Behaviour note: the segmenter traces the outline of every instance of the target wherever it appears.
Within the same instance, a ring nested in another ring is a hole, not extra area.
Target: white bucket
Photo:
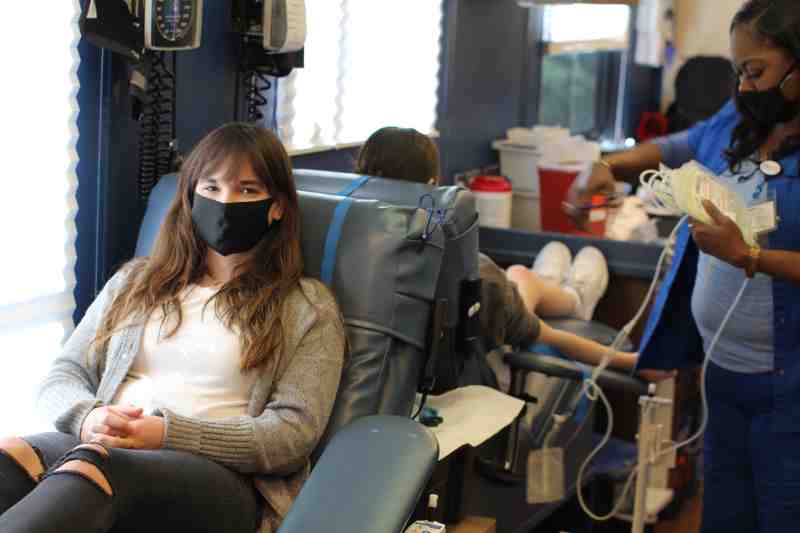
[[[541,206],[540,197],[536,194],[528,192],[515,190],[513,194],[512,209],[512,228],[532,232],[537,232],[541,231]]]
[[[524,191],[540,196],[540,185],[538,167],[541,157],[538,151],[533,147],[516,144],[503,140],[492,142],[493,148],[499,152],[500,166],[500,173],[509,178],[515,191]]]

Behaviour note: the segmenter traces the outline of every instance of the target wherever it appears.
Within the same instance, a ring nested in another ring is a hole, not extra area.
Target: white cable
[[[681,226],[688,218],[688,216],[684,216],[673,229],[668,238],[667,243],[661,253],[657,263],[656,270],[643,302],[635,315],[619,332],[609,348],[605,356],[592,373],[591,381],[596,382],[597,378],[608,366],[625,340],[629,337],[633,329],[641,318],[646,309],[658,283],[665,261],[670,249],[674,244],[674,239]]]
[[[640,176],[640,188],[647,192],[646,197],[648,203],[657,208],[669,210],[675,212],[681,212],[683,211],[679,205],[673,191],[671,177],[660,170],[649,170],[644,172]]]
[[[609,441],[613,426],[613,414],[610,404],[601,389],[596,383],[596,378],[608,364],[621,343],[619,340],[637,323],[650,299],[656,283],[659,278],[665,256],[669,246],[666,246],[658,263],[655,275],[644,301],[637,314],[620,332],[609,350],[610,354],[605,357],[590,379],[585,382],[585,390],[588,398],[594,401],[599,396],[605,405],[608,415],[608,422],[605,436],[598,445],[583,462],[579,471],[577,481],[577,494],[581,508],[592,519],[598,521],[605,521],[610,519],[619,512],[636,475],[645,465],[637,464],[632,470],[624,485],[622,493],[614,507],[608,514],[602,516],[596,515],[588,508],[583,497],[582,488],[583,476],[587,466]],[[652,463],[662,456],[672,453],[698,440],[703,434],[707,426],[709,415],[707,396],[706,380],[707,368],[714,350],[725,327],[740,301],[749,282],[747,277],[721,323],[710,344],[702,366],[701,377],[701,423],[696,433],[684,441],[676,444],[656,454],[650,461]],[[670,236],[668,243],[672,241],[677,229],[681,226],[686,217],[683,218]]]
[[[672,231],[661,254],[650,286],[642,304],[634,317],[620,330],[603,359],[593,372],[591,377],[584,382],[584,387],[581,394],[585,394],[589,400],[594,401],[599,397],[603,402],[607,412],[607,427],[604,437],[582,463],[577,476],[577,493],[580,506],[589,517],[597,521],[607,521],[618,513],[625,501],[625,497],[638,470],[638,465],[632,470],[627,480],[620,497],[610,513],[602,516],[596,515],[589,509],[584,500],[582,490],[584,473],[589,464],[593,459],[607,444],[610,439],[613,428],[613,411],[604,393],[597,383],[598,377],[608,366],[643,314],[653,294],[663,268],[664,262],[680,227],[688,217],[683,217]]]
[[[597,454],[607,445],[613,430],[613,414],[610,404],[602,390],[597,384],[598,377],[608,366],[643,314],[653,294],[663,268],[664,261],[679,229],[688,218],[687,214],[680,220],[671,233],[657,264],[656,271],[644,300],[635,316],[620,331],[590,378],[585,381],[581,394],[585,394],[592,401],[596,401],[598,397],[602,400],[607,412],[608,420],[605,435],[601,441],[583,462],[579,470],[577,480],[577,493],[580,506],[589,517],[597,521],[608,521],[620,511],[635,475],[647,465],[637,463],[628,477],[619,499],[610,512],[602,516],[594,514],[587,506],[582,493],[583,477],[587,467]],[[702,366],[701,379],[701,396],[702,404],[701,423],[697,432],[686,440],[663,450],[650,459],[650,463],[655,462],[659,457],[676,451],[700,438],[705,431],[709,415],[706,386],[706,375],[708,365],[719,338],[743,295],[749,281],[745,279],[738,293],[711,342]],[[682,212],[675,197],[670,176],[659,170],[644,171],[640,176],[640,184],[648,193],[649,200],[656,207]]]
[[[745,290],[749,283],[749,278],[745,278],[739,291],[733,303],[727,312],[720,326],[710,344],[702,366],[701,377],[701,400],[702,406],[700,426],[695,434],[686,440],[661,451],[653,457],[652,462],[664,455],[675,452],[681,448],[686,446],[697,440],[702,436],[706,429],[709,417],[709,410],[707,398],[706,377],[708,364],[711,360],[711,356],[716,345],[724,329],[734,310],[737,306]]]
[[[606,521],[614,517],[621,509],[625,501],[625,498],[637,473],[638,468],[634,468],[629,475],[624,486],[622,494],[610,512],[605,515],[596,515],[589,508],[584,499],[582,481],[586,468],[591,461],[602,449],[607,444],[610,439],[613,426],[613,412],[611,408],[610,403],[600,387],[592,382],[587,384],[594,388],[597,395],[603,402],[607,412],[608,420],[606,431],[600,443],[590,454],[582,464],[578,474],[576,491],[579,503],[583,511],[592,519],[599,522]]]
[[[582,490],[582,482],[584,471],[593,458],[607,443],[610,438],[613,421],[613,413],[610,404],[601,389],[595,383],[591,383],[602,400],[608,413],[608,426],[604,437],[596,448],[582,464],[578,474],[577,483],[577,496],[582,510],[591,518],[596,521],[606,521],[614,517],[621,509],[635,477],[646,465],[637,462],[627,479],[622,492],[616,504],[608,514],[600,516],[593,513],[585,502]],[[707,399],[706,379],[707,367],[714,349],[723,331],[739,302],[749,282],[746,277],[738,293],[711,342],[702,367],[701,378],[701,395],[702,405],[701,424],[697,432],[690,438],[660,452],[651,458],[649,462],[654,463],[659,458],[690,444],[701,437],[705,431],[709,416],[709,411]],[[643,416],[647,415],[646,411]]]
[[[701,424],[697,432],[686,440],[662,451],[654,457],[653,461],[662,456],[673,452],[699,439],[705,431],[708,420],[708,408],[706,392],[706,374],[709,361],[719,339],[730,317],[737,306],[750,280],[746,277],[732,305],[727,312],[710,344],[702,366],[701,377],[701,395],[702,405]],[[644,171],[640,176],[640,183],[646,190],[651,201],[660,207],[681,211],[674,195],[670,176],[659,170]],[[704,283],[708,282],[709,275],[705,275]],[[707,268],[711,267],[709,262]]]

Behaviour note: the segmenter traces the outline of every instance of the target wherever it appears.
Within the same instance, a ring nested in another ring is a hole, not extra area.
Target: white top
[[[173,316],[162,326],[163,312],[156,310],[145,326],[140,349],[112,403],[132,404],[150,412],[155,408],[166,407],[180,415],[206,419],[219,419],[246,414],[248,402],[257,376],[256,372],[240,373],[241,344],[238,334],[226,328],[215,313],[215,302],[211,302],[204,310],[204,306],[218,289],[193,286],[181,296],[183,319],[180,329],[170,338],[164,338],[177,318]]]

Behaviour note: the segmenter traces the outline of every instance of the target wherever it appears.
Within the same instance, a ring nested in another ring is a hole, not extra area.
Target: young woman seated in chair
[[[545,246],[537,257],[532,269],[521,265],[514,265],[504,271],[484,254],[479,254],[479,268],[482,281],[482,297],[481,320],[485,338],[490,349],[505,345],[528,346],[536,342],[550,345],[566,356],[588,364],[598,364],[607,352],[607,347],[574,334],[553,328],[538,318],[537,313],[550,317],[570,316],[586,320],[590,320],[595,307],[607,288],[608,272],[605,258],[597,248],[587,247],[581,250],[573,261],[569,249],[562,243],[554,241]],[[439,150],[430,138],[413,129],[386,127],[373,133],[362,148],[357,163],[357,173],[414,182],[436,184],[439,180]],[[610,366],[623,370],[633,370],[637,359],[637,353],[619,352],[612,361]],[[656,381],[670,377],[674,373],[645,370],[639,373],[645,380]]]
[[[298,200],[287,155],[279,140],[269,131],[246,124],[229,124],[212,132],[198,144],[183,166],[176,194],[150,257],[131,261],[108,282],[65,345],[40,390],[40,407],[53,421],[58,432],[0,440],[0,531],[9,533],[138,531],[145,532],[254,532],[275,530],[307,475],[310,456],[324,430],[336,396],[343,360],[345,337],[339,310],[331,294],[321,283],[302,277]]]

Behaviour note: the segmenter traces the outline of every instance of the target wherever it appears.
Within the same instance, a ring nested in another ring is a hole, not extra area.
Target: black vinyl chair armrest
[[[358,419],[338,432],[327,446],[277,533],[397,533],[401,531],[413,511],[438,459],[438,442],[429,430],[411,419],[397,416],[377,415]]]
[[[583,374],[579,366],[574,362],[551,356],[535,354],[530,352],[521,351],[506,354],[503,359],[511,368],[512,372],[519,371],[534,372],[548,376],[578,381],[583,380]]]
[[[649,383],[643,380],[625,373],[615,370],[609,370],[607,369],[598,376],[597,383],[601,388],[626,392],[633,393],[639,396],[648,394],[649,387]]]
[[[584,380],[584,374],[577,363],[556,357],[521,351],[507,354],[503,358],[510,367],[512,372],[521,371],[539,373],[551,377],[580,381]],[[601,388],[605,388],[633,393],[639,395],[648,394],[648,383],[635,377],[613,370],[606,369],[598,375],[597,383]]]

